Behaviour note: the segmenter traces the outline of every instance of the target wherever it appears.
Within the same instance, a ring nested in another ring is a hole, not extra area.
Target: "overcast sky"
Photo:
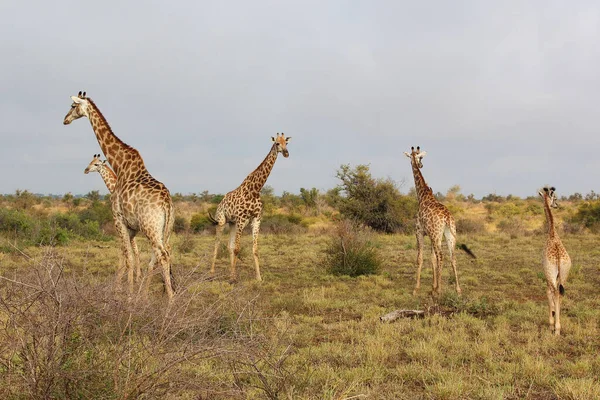
[[[276,131],[291,136],[289,158],[279,158],[267,183],[277,192],[299,192],[300,187],[328,189],[338,184],[334,174],[341,164],[370,164],[374,176],[405,182],[401,189],[405,192],[413,185],[410,164],[403,152],[418,144],[428,152],[422,172],[434,191],[444,192],[455,183],[461,186],[463,193],[533,195],[544,183],[556,186],[560,195],[597,189],[600,181],[600,111],[600,3],[596,1],[559,2],[545,1],[261,1],[0,1],[0,134],[1,194],[21,189],[44,193],[107,191],[99,175],[83,175],[83,171],[99,147],[88,120],[81,119],[66,127],[61,123],[71,104],[69,96],[86,89],[120,138],[140,151],[150,172],[174,193],[210,192],[223,193],[233,189],[265,158]]]

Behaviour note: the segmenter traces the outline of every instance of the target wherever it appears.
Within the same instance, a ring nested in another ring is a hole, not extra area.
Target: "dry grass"
[[[129,301],[111,289],[118,258],[116,243],[74,243],[68,247],[52,249],[27,248],[28,258],[17,252],[2,254],[0,261],[3,276],[23,283],[2,282],[2,320],[0,396],[4,398],[54,397],[107,398],[240,398],[341,399],[364,395],[376,399],[599,399],[600,359],[600,296],[600,252],[595,235],[562,235],[574,263],[564,298],[562,338],[553,337],[547,324],[545,286],[540,261],[544,238],[538,235],[513,235],[501,233],[460,236],[479,258],[473,261],[458,252],[458,265],[463,295],[460,299],[453,292],[447,256],[443,273],[443,296],[440,306],[451,311],[449,316],[437,315],[382,324],[378,316],[399,308],[424,309],[432,305],[428,292],[432,274],[427,253],[420,295],[411,296],[415,278],[415,237],[384,234],[378,238],[383,264],[380,274],[355,278],[330,276],[322,264],[328,237],[314,230],[302,235],[262,235],[260,241],[262,284],[253,281],[253,257],[245,257],[239,262],[240,281],[235,287],[227,283],[228,259],[218,259],[216,280],[206,281],[214,238],[208,234],[174,238],[173,249],[184,239],[192,251],[173,254],[174,271],[184,290],[169,309],[158,278],[153,281],[151,301]],[[46,366],[36,387],[28,357]],[[47,340],[31,354],[35,331]],[[150,259],[146,241],[139,240],[144,264]],[[251,237],[245,235],[241,246],[250,249]]]

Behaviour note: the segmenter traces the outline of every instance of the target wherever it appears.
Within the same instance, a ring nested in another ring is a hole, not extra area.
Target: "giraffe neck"
[[[88,98],[89,108],[88,117],[100,146],[117,176],[123,175],[126,178],[133,173],[138,173],[146,170],[142,158],[136,150],[119,139],[113,132],[108,123],[98,108],[92,100]]]
[[[429,188],[416,162],[414,159],[411,163],[415,183],[415,187],[417,194],[419,204],[423,203],[425,199],[431,198],[435,199],[432,192]]]
[[[113,193],[115,189],[117,181],[117,177],[115,173],[108,167],[107,166],[103,166],[102,168],[98,170],[99,173],[103,179],[110,193]]]
[[[548,233],[549,237],[554,237],[556,234],[556,229],[555,225],[552,211],[548,202],[546,198],[544,198],[544,208],[547,220],[548,226]]]
[[[277,148],[275,144],[274,144],[269,152],[266,157],[258,167],[250,174],[247,177],[241,185],[243,187],[249,192],[259,194],[261,190],[265,184],[271,172],[277,158],[278,154]]]

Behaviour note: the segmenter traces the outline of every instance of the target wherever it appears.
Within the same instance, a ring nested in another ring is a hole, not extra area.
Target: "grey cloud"
[[[492,192],[529,195],[545,182],[558,186],[562,193],[589,191],[600,176],[599,169],[590,167],[573,174],[573,159],[564,155],[566,147],[585,148],[574,167],[596,166],[597,127],[600,54],[597,42],[600,25],[600,5],[594,2],[561,3],[535,2],[316,2],[116,2],[87,3],[3,2],[0,6],[0,50],[3,55],[0,100],[0,134],[5,141],[0,151],[0,165],[16,171],[4,177],[0,193],[26,188],[38,192],[84,192],[103,188],[101,180],[87,178],[80,171],[99,148],[87,120],[61,126],[71,95],[84,88],[97,103],[118,136],[141,151],[151,172],[174,192],[225,192],[234,188],[266,156],[271,136],[280,130],[295,138],[290,144],[290,159],[279,160],[268,183],[278,191],[298,191],[300,187],[330,188],[336,184],[335,171],[341,163],[369,163],[375,175],[405,181],[404,190],[412,186],[411,171],[402,153],[417,143],[429,152],[424,174],[434,190],[443,192],[456,183],[479,196]]]

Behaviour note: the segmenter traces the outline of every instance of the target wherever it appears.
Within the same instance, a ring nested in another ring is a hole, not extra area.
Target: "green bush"
[[[113,220],[112,211],[110,201],[95,201],[90,204],[90,206],[83,210],[78,213],[79,220],[82,222],[89,221],[93,221],[97,222],[99,226],[101,226]]]
[[[594,233],[600,232],[600,201],[590,201],[588,202],[584,202],[578,206],[577,212],[575,214],[570,220],[569,222],[573,224],[582,224],[589,229]]]
[[[195,233],[201,232],[214,225],[210,220],[207,215],[201,213],[197,213],[192,216],[190,222],[190,229]]]
[[[106,238],[100,230],[98,221],[88,220],[81,221],[79,214],[71,213],[59,213],[49,216],[40,215],[34,217],[20,210],[0,209],[0,231],[14,239],[22,241],[26,244],[37,245],[63,245],[73,238],[77,238],[103,240]]]
[[[350,221],[344,220],[339,223],[335,231],[332,235],[329,245],[326,249],[326,257],[324,263],[329,273],[336,275],[347,275],[353,277],[378,273],[381,267],[381,260],[374,242],[372,241],[374,236],[369,228],[365,228]]]
[[[30,233],[33,226],[34,222],[30,216],[24,212],[20,210],[0,209],[0,231],[18,236],[24,236]]]
[[[517,217],[505,219],[496,224],[499,231],[509,234],[513,238],[525,235],[525,228],[523,223],[521,219]]]

